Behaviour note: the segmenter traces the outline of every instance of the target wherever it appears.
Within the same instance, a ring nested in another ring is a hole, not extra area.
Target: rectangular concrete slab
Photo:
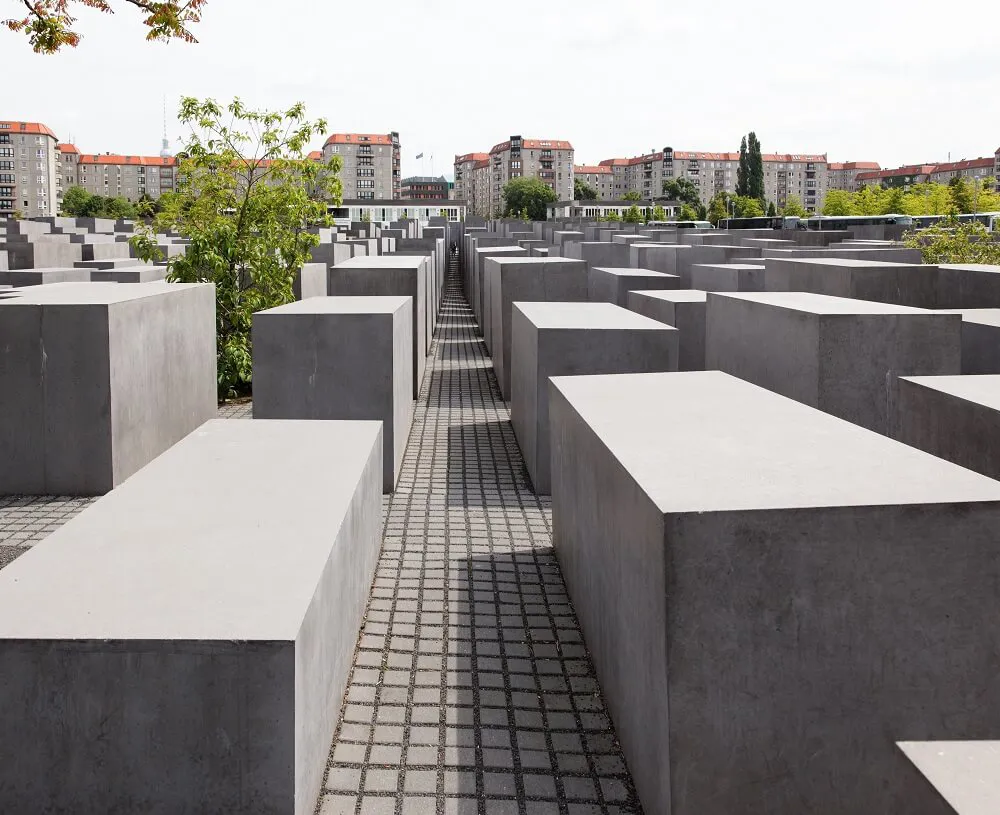
[[[720,370],[879,433],[890,434],[895,415],[897,376],[959,374],[961,363],[961,318],[957,315],[874,302],[795,292],[755,294],[708,293],[706,316],[706,368]]]
[[[370,296],[313,298],[253,314],[254,418],[271,419],[350,420],[377,420],[383,422],[383,486],[386,493],[393,491],[399,476],[413,415],[412,304],[408,296]]]
[[[0,494],[94,495],[109,491],[217,413],[215,297],[212,284],[160,284],[73,283],[44,285],[20,290],[19,296],[0,299]]]
[[[428,318],[427,293],[428,260],[426,256],[389,255],[355,257],[337,264],[328,270],[328,296],[407,296],[411,298],[413,311],[413,399],[418,397],[424,374],[429,346],[427,341],[426,322]]]
[[[677,291],[665,290],[642,290],[629,292],[627,307],[633,311],[676,328],[679,332],[678,371],[705,371],[705,333],[706,291],[683,289]]]
[[[519,300],[542,302],[587,300],[587,266],[583,261],[561,258],[518,258],[492,257],[485,260],[485,281],[490,309],[484,317],[484,334],[488,340],[499,385],[505,400],[510,400],[510,360],[512,336],[512,303]]]
[[[677,370],[678,330],[609,303],[514,302],[512,312],[512,338],[510,376],[511,422],[536,494],[547,495],[550,491],[548,384],[549,377],[585,374],[635,373]]]
[[[928,795],[939,795],[947,801],[958,815],[994,815],[1000,811],[1000,741],[912,741],[900,742],[898,746],[930,784]]]
[[[691,266],[691,284],[694,289],[706,291],[723,292],[764,292],[764,265],[732,263],[729,264],[696,264]]]
[[[0,572],[0,744],[19,746],[0,763],[0,807],[3,811],[96,813],[261,812],[307,815],[315,808],[378,555],[381,523],[381,428],[377,422],[285,422],[212,420]]]
[[[644,811],[677,815],[836,815],[873,812],[945,815],[949,808],[928,798],[893,742],[910,739],[983,738],[1000,727],[1000,686],[995,677],[996,632],[981,620],[1000,609],[995,529],[1000,520],[999,483],[719,372],[553,378],[550,388],[554,546]]]
[[[938,308],[938,268],[932,265],[829,258],[803,259],[778,259],[766,258],[765,290],[769,292],[799,291],[929,309]]]
[[[893,436],[904,443],[993,478],[1000,478],[1000,375],[974,375],[970,376],[931,376],[901,377],[898,383],[897,410]]]
[[[592,267],[588,274],[588,298],[593,302],[609,302],[624,308],[627,304],[629,291],[644,289],[680,289],[680,277],[648,269],[624,267]]]

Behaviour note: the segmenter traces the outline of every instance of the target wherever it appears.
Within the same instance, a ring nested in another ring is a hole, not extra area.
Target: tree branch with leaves
[[[339,205],[342,197],[341,160],[337,155],[321,162],[308,158],[310,142],[326,133],[326,121],[308,122],[301,102],[282,112],[251,110],[237,98],[224,108],[212,99],[204,100],[183,98],[178,120],[192,130],[180,155],[177,193],[164,201],[152,227],[139,228],[131,243],[142,260],[157,259],[157,232],[175,230],[190,241],[185,254],[170,258],[167,279],[174,282],[210,282],[215,285],[217,305],[218,381],[220,399],[245,394],[251,389],[252,377],[250,340],[253,313],[293,301],[294,277],[311,258],[311,248],[319,244],[318,228],[332,224],[327,207]]]
[[[83,36],[75,29],[77,18],[74,13],[76,7],[82,6],[110,14],[116,13],[110,0],[19,0],[18,4],[26,9],[24,16],[4,20],[3,25],[15,32],[24,32],[36,53],[51,54],[58,52],[62,47],[76,47]],[[208,0],[120,0],[124,4],[136,8],[144,14],[142,22],[147,29],[146,40],[151,41],[168,41],[176,39],[192,43],[197,42],[190,28],[201,21],[202,10]]]

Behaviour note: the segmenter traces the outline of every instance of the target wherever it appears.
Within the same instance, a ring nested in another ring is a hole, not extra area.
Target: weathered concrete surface
[[[626,758],[646,812],[676,815],[838,815],[869,812],[947,815],[949,807],[927,795],[893,742],[916,739],[988,738],[1000,729],[1000,684],[996,680],[997,632],[982,621],[1000,610],[995,536],[1000,517],[999,483],[718,372],[554,378],[550,390],[554,545]]]
[[[875,302],[797,292],[753,294],[709,293],[707,297],[706,326],[706,368],[720,370],[877,432],[889,434],[895,417],[896,377],[908,375],[949,375],[961,373],[961,316]]]
[[[629,291],[647,289],[666,289],[675,290],[680,287],[680,277],[646,269],[634,268],[592,267],[588,274],[588,299],[594,302],[609,302],[624,308],[627,304]]]
[[[938,268],[932,265],[829,258],[805,259],[778,259],[766,258],[765,290],[769,292],[804,292],[929,309],[937,308],[938,288]]]
[[[0,572],[0,745],[18,745],[0,761],[0,810],[7,812],[70,812],[85,815],[202,812],[309,814],[316,803],[379,550],[381,522],[381,427],[375,422],[282,422],[212,420]]]
[[[686,290],[675,291],[643,290],[629,292],[627,307],[633,311],[676,328],[679,332],[678,371],[705,371],[706,291]]]
[[[410,297],[396,296],[367,297],[359,296],[313,298],[253,314],[254,418],[271,419],[350,420],[377,420],[383,422],[383,485],[385,492],[392,492],[398,479],[413,414],[412,305]]]

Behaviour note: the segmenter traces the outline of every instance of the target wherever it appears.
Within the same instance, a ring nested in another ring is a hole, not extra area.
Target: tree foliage
[[[796,196],[791,195],[787,197],[785,204],[781,211],[783,216],[794,217],[807,217],[808,213],[801,200]]]
[[[983,224],[977,222],[961,223],[952,217],[925,229],[906,233],[903,241],[906,246],[921,249],[923,262],[930,264],[955,263],[984,264],[1000,265],[1000,244],[993,240],[991,234]]]
[[[749,196],[749,167],[747,137],[743,136],[740,147],[739,154],[739,161],[737,171],[736,195],[745,197]]]
[[[544,221],[547,217],[547,205],[557,201],[557,195],[553,189],[536,177],[518,177],[510,180],[503,188],[503,194],[505,205],[504,215],[510,217],[520,217],[526,211],[527,215],[531,220]]]
[[[118,219],[129,219],[137,217],[140,213],[140,207],[123,197],[105,197],[90,193],[82,187],[75,186],[70,188],[64,193],[60,209],[63,215],[73,217],[84,217]]]
[[[748,152],[748,196],[763,201],[765,197],[763,162],[760,142],[752,130],[747,136]]]
[[[342,195],[339,156],[320,162],[308,158],[309,142],[326,131],[326,121],[308,122],[301,102],[282,112],[248,110],[238,98],[224,109],[212,99],[203,100],[183,98],[178,120],[192,129],[178,170],[179,185],[177,194],[166,199],[154,222],[157,230],[174,229],[190,241],[185,254],[169,258],[168,280],[175,282],[210,282],[215,284],[219,394],[222,399],[248,392],[252,382],[251,325],[253,313],[292,301],[294,277],[320,240],[309,228],[331,224],[326,205],[339,205]],[[139,258],[150,260],[158,255],[152,228],[139,229],[131,241]]]
[[[701,203],[699,194],[697,188],[692,181],[686,178],[678,178],[674,179],[668,179],[663,182],[662,189],[664,196],[672,200],[691,205],[692,207],[696,207]]]
[[[659,222],[666,221],[668,216],[665,209],[660,205],[655,205],[652,211],[651,220]]]
[[[775,217],[777,214],[777,209],[775,203],[772,201],[768,203],[766,213],[768,217]]]
[[[676,217],[676,220],[683,221],[691,221],[700,220],[698,211],[690,204],[685,203],[681,207]]]
[[[839,190],[828,190],[825,199],[822,214],[831,216],[907,214],[912,216],[925,215],[942,215],[1000,211],[1000,195],[994,189],[993,179],[976,180],[971,183],[965,179],[953,179],[948,185],[931,182],[913,185],[908,189],[868,186],[855,193]]]
[[[63,46],[77,47],[82,37],[74,28],[77,19],[74,13],[77,7],[87,7],[111,14],[115,13],[110,0],[21,0],[28,13],[23,17],[4,20],[3,24],[14,32],[24,32],[36,53],[52,54],[58,52]],[[197,42],[189,28],[198,23],[207,0],[121,0],[121,2],[139,9],[144,15],[142,23],[147,29],[146,39],[164,41],[177,39],[192,43]]]
[[[574,178],[574,198],[579,201],[590,200],[598,200],[598,191],[580,178]]]
[[[727,193],[723,192],[718,192],[711,200],[707,212],[707,220],[717,226],[720,220],[728,217],[728,203],[729,197]]]
[[[734,213],[735,217],[742,218],[763,217],[765,213],[762,203],[756,198],[737,195],[732,198]]]
[[[622,214],[622,221],[625,223],[643,223],[645,219],[637,205],[633,204]]]
[[[628,191],[622,196],[622,200],[627,201],[635,201],[637,202],[641,200],[641,196],[639,192],[635,191]]]

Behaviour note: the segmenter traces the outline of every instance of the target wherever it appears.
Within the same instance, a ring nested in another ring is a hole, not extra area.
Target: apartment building
[[[104,153],[104,154],[81,154],[75,162],[76,172],[76,184],[92,194],[107,197],[120,197],[132,202],[137,202],[145,196],[153,199],[176,189],[178,160],[172,157],[150,156],[136,156]],[[71,174],[66,170],[72,163],[67,161],[63,163],[63,176],[67,177]],[[73,156],[70,152],[63,156]]]
[[[442,176],[436,177],[414,176],[402,180],[401,189],[401,199],[406,200],[449,200],[449,183],[446,178]]]
[[[998,149],[995,154],[995,158],[994,177],[997,182],[997,188],[1000,189],[1000,149]]]
[[[981,182],[988,178],[996,179],[996,157],[984,157],[975,159],[938,164],[930,174],[930,181],[947,185],[954,178],[958,177],[970,181],[977,181]]]
[[[859,174],[880,171],[880,165],[876,162],[854,161],[850,162],[832,162],[827,165],[827,190],[843,190],[851,192],[856,192],[860,190],[862,185],[858,180]]]
[[[922,164],[920,165],[909,165],[897,168],[863,172],[857,175],[857,182],[860,187],[871,185],[879,185],[889,188],[899,187],[905,190],[914,184],[925,183],[929,182],[936,165],[932,164]]]
[[[323,159],[328,160],[333,156],[339,156],[344,164],[340,175],[343,187],[343,198],[353,200],[392,200],[401,198],[400,143],[398,132],[386,134],[355,134],[343,133],[330,135],[323,148]]]
[[[74,186],[78,185],[78,168],[80,153],[77,147],[70,143],[58,143],[57,148],[58,167],[57,184],[57,201],[60,209],[65,191]]]
[[[502,212],[504,207],[502,188],[513,178],[535,176],[556,191],[557,200],[571,200],[573,196],[573,167],[574,149],[567,140],[525,139],[520,136],[513,136],[508,140],[494,146],[490,152],[491,181],[492,185],[491,204],[494,212]]]
[[[612,191],[611,200],[621,200],[625,193],[630,191],[628,184],[628,172],[629,160],[622,158],[614,158],[601,161],[598,166],[608,168],[612,173],[611,181]]]
[[[489,159],[489,153],[469,153],[455,156],[454,163],[454,173],[455,195],[456,200],[467,200],[471,206],[474,199],[472,188],[473,182],[473,173],[478,163]]]
[[[18,211],[25,217],[51,216],[57,213],[58,202],[57,195],[59,164],[57,147],[58,141],[53,131],[43,124],[35,122],[0,121],[0,217]]]
[[[597,200],[614,200],[615,196],[614,185],[614,175],[611,167],[602,165],[575,165],[574,170],[574,180],[579,179],[594,189],[597,193]]]
[[[487,153],[484,158],[476,162],[472,170],[471,188],[467,199],[472,213],[480,216],[487,217],[493,213],[492,204],[491,169],[491,160]]]

